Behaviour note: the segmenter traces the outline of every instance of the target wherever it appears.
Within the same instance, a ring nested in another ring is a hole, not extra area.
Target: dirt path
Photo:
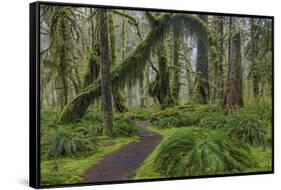
[[[85,182],[93,182],[110,181],[114,181],[127,180],[132,178],[135,174],[136,170],[142,163],[145,159],[154,149],[159,143],[162,139],[162,136],[154,132],[149,131],[146,127],[150,125],[150,121],[140,121],[136,123],[139,128],[140,136],[141,137],[139,141],[131,143],[122,147],[122,148],[105,156],[100,162],[86,171],[84,179]]]

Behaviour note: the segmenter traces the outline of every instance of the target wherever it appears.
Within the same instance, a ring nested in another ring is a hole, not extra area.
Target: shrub
[[[145,118],[141,115],[136,113],[130,112],[126,112],[125,114],[124,112],[123,119],[131,121],[132,120],[142,120]]]
[[[102,123],[103,121],[103,119],[102,112],[94,112],[92,111],[91,113],[91,111],[87,113],[84,117],[84,119],[92,122],[93,123]]]
[[[244,115],[236,115],[229,117],[226,123],[226,133],[230,136],[234,137],[238,139],[251,144],[255,146],[264,145],[266,144],[267,135],[268,131],[267,128],[266,123],[260,120],[254,115],[248,115],[242,114]]]
[[[42,111],[40,117],[41,128],[41,132],[47,132],[49,128],[49,127],[53,127],[56,126],[56,122],[58,118],[58,113],[54,111]]]
[[[201,119],[199,123],[199,124],[201,127],[205,127],[215,129],[220,129],[224,127],[225,127],[226,121],[226,117],[223,113],[219,112],[220,113],[215,113],[209,114]]]
[[[251,114],[256,115],[256,117],[263,121],[272,122],[272,105],[271,100],[265,99],[255,99],[255,101],[251,102],[245,107],[238,110],[240,114]]]
[[[70,156],[74,155],[76,156],[92,151],[96,149],[96,140],[94,137],[88,138],[84,137],[79,133],[74,132],[67,127],[63,127],[61,126],[54,130],[49,140],[47,141],[49,142],[47,146],[48,148],[46,153],[48,158],[54,158],[64,156]]]
[[[102,135],[103,127],[102,129],[102,124],[89,124],[91,125],[77,127],[75,130],[76,132],[80,133],[84,136],[85,136],[89,137]]]
[[[74,130],[73,131],[80,134],[84,137],[90,137],[102,135],[102,122],[95,122],[86,120],[82,119],[84,120],[80,120],[79,122],[63,126],[66,127],[70,130]]]
[[[196,113],[184,112],[186,113],[181,113],[178,115],[166,117],[161,118],[161,116],[159,119],[155,119],[152,123],[152,124],[161,128],[177,127],[181,127],[193,125],[198,123],[199,121],[198,115]]]
[[[138,135],[138,130],[134,121],[128,121],[120,120],[116,120],[118,121],[114,121],[115,129],[115,135],[118,136],[124,136],[128,137],[129,136],[133,136]]]
[[[219,174],[245,171],[248,169],[257,165],[248,147],[244,144],[238,142],[223,134],[209,130],[200,128],[182,128],[177,130],[174,134],[167,139],[160,145],[159,150],[154,161],[154,166],[155,170],[167,176],[193,176],[198,175]]]

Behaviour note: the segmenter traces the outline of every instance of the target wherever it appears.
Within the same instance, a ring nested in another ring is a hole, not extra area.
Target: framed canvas
[[[154,9],[67,3],[41,2],[30,3],[30,186],[36,188],[104,184],[215,177],[274,173],[274,17],[269,16]]]

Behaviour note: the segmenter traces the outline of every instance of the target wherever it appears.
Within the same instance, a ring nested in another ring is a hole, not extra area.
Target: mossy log
[[[186,25],[186,27],[200,38],[205,39],[208,32],[208,28],[205,23],[198,18],[192,15],[177,14],[173,15],[168,14],[164,14],[155,22],[153,27],[151,27],[151,31],[147,34],[146,38],[136,47],[132,54],[125,59],[122,63],[115,66],[111,71],[111,79],[113,88],[123,88],[126,81],[136,81],[142,77],[145,66],[150,56],[151,50],[155,48],[157,44],[168,30],[173,22],[179,22]],[[66,105],[62,112],[58,122],[64,124],[68,123],[73,122],[83,117],[88,107],[95,99],[101,95],[101,89],[100,78],[94,82],[94,83],[90,85],[80,94]]]

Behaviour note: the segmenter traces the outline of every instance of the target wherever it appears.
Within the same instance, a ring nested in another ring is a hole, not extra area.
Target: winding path
[[[145,121],[140,121],[136,123],[139,129],[140,135],[140,140],[136,142],[131,143],[124,146],[120,149],[105,156],[99,163],[92,167],[87,170],[84,177],[84,182],[95,182],[114,181],[127,180],[133,178],[135,174],[136,170],[159,143],[162,139],[162,136],[154,132],[148,130],[146,127],[150,125],[150,121],[149,120]]]

